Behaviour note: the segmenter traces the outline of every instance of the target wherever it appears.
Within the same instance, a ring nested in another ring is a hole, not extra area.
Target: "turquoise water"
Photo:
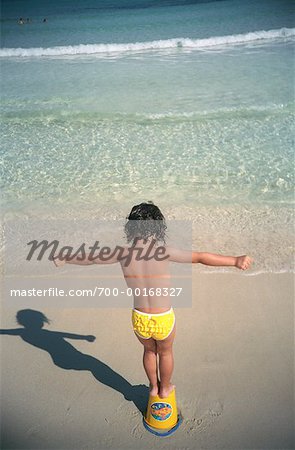
[[[239,0],[200,1],[184,0],[87,0],[55,0],[2,0],[2,47],[13,48],[19,47],[26,48],[48,47],[66,45],[110,43],[133,43],[175,38],[188,38],[197,39],[218,36],[243,34],[263,30],[279,29],[283,27],[292,28],[294,24],[294,8],[292,0],[250,0],[246,2]],[[29,17],[32,21],[29,27],[15,27],[16,21],[21,17],[25,19]],[[48,22],[43,25],[43,18],[47,18]]]
[[[263,220],[265,232],[273,237],[281,227],[279,238],[289,249],[292,230],[294,139],[294,17],[291,1],[219,1],[187,2],[175,1],[41,2],[2,1],[2,46],[0,53],[2,80],[2,177],[3,209],[8,213],[43,214],[75,216],[81,212],[93,216],[93,211],[107,218],[126,213],[133,203],[153,199],[172,217],[182,217],[182,211],[196,223],[199,211],[213,222],[227,234],[232,225],[225,220],[236,210],[236,243],[244,226],[242,217],[248,216],[249,240],[259,235],[263,210],[270,220]],[[288,251],[276,266],[277,270],[289,269]],[[18,17],[30,18],[32,22],[18,25]],[[205,238],[206,232],[198,228],[198,232]]]

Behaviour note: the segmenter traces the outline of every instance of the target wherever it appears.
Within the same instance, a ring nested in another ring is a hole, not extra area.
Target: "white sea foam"
[[[83,44],[72,46],[60,46],[45,48],[4,48],[0,49],[0,57],[32,57],[49,56],[54,57],[72,55],[86,55],[123,53],[128,52],[133,52],[179,48],[192,49],[203,49],[215,47],[240,44],[258,41],[273,40],[291,38],[295,36],[295,28],[283,28],[279,29],[264,31],[264,30],[234,35],[222,36],[218,36],[202,39],[176,38],[164,40],[159,40],[146,42],[126,43],[96,44]]]

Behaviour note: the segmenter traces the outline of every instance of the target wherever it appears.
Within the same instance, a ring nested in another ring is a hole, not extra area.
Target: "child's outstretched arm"
[[[250,257],[246,255],[238,256],[237,257],[233,256],[225,256],[217,254],[208,253],[200,252],[192,252],[192,263],[200,263],[205,265],[214,266],[233,266],[238,268],[242,270],[247,270],[250,266],[252,261]]]
[[[227,256],[216,254],[204,252],[193,252],[168,247],[167,250],[169,257],[170,261],[182,263],[200,263],[205,265],[214,266],[232,266],[244,270],[248,269],[252,263],[252,259],[247,255],[237,256]]]
[[[84,265],[103,264],[113,264],[118,262],[119,260],[118,256],[116,252],[114,252],[110,254],[110,256],[106,255],[103,257],[92,257],[89,255],[87,255],[83,258],[76,256],[77,257],[65,258],[61,258],[58,256],[53,258],[53,261],[56,266],[56,267],[60,267],[66,264]]]
[[[94,261],[89,260],[88,258],[80,259],[75,258],[71,260],[61,259],[58,256],[53,258],[53,261],[56,267],[61,267],[67,263],[79,265],[90,265],[94,264]]]

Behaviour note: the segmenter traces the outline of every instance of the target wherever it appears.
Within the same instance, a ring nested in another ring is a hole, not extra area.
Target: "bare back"
[[[155,245],[151,248],[149,243],[144,244],[141,240],[131,253],[130,248],[126,247],[125,252],[123,256],[130,255],[127,265],[125,260],[120,260],[121,267],[128,287],[133,290],[134,303],[134,307],[142,312],[153,313],[160,313],[166,311],[171,307],[171,303],[169,293],[170,284],[169,259],[166,248],[162,246],[161,249],[163,249],[160,257],[158,257],[157,249],[160,247]]]

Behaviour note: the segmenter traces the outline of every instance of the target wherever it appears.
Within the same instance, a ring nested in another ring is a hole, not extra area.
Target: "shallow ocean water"
[[[96,2],[44,2],[40,4],[32,0],[25,5],[21,2],[3,2],[1,63],[2,81],[2,207],[7,216],[48,217],[124,217],[134,203],[153,199],[170,218],[188,218],[192,220],[197,245],[210,246],[210,251],[238,249],[241,239],[248,248],[268,256],[258,258],[257,270],[289,271],[292,267],[292,250],[294,183],[294,27],[291,1],[249,2],[232,1],[202,2],[100,2],[99,7]],[[33,22],[18,26],[18,17],[29,17]],[[231,242],[224,238],[230,234]]]

